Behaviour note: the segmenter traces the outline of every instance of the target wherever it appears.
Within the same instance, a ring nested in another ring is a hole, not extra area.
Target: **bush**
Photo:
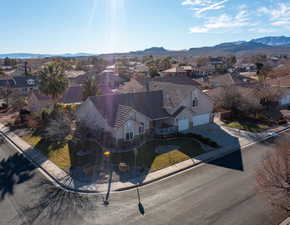
[[[178,136],[183,137],[187,137],[194,138],[198,140],[204,144],[208,145],[214,148],[218,148],[220,147],[219,144],[214,141],[213,141],[209,138],[203,137],[202,135],[191,133],[182,134],[184,133],[178,133]]]

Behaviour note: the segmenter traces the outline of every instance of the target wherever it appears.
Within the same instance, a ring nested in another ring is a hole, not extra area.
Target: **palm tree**
[[[65,75],[65,70],[63,64],[54,62],[47,65],[40,71],[40,83],[39,88],[42,93],[52,98],[54,102],[56,102],[58,98],[62,96],[68,87],[68,80],[66,76]]]
[[[100,95],[101,93],[98,85],[95,80],[91,78],[87,78],[85,82],[84,81],[83,94],[83,100],[86,100],[89,96],[93,96]]]

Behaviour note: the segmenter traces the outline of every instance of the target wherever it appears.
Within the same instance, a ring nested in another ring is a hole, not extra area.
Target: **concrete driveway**
[[[244,146],[253,142],[260,138],[262,138],[268,135],[268,133],[267,132],[259,133],[254,133],[246,131],[236,129],[223,126],[221,124],[215,123],[211,123],[209,124],[203,125],[192,128],[192,130],[191,131],[195,133],[203,136],[209,138],[217,143],[224,148],[234,148]]]

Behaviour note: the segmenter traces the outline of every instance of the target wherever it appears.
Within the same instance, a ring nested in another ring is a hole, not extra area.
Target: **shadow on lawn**
[[[209,125],[197,127],[198,128],[193,129],[193,133],[199,134],[217,142],[222,147],[206,153],[200,150],[201,148],[200,144],[192,138],[181,137],[168,139],[154,140],[139,148],[136,158],[134,152],[116,153],[113,154],[113,160],[115,171],[120,177],[120,181],[125,182],[130,182],[136,184],[141,184],[149,173],[158,170],[185,160],[189,158],[196,159],[206,163],[221,167],[224,167],[229,169],[243,171],[244,169],[242,155],[238,138],[232,136],[215,124],[207,124]],[[156,153],[156,149],[161,146],[181,146],[177,149],[183,154],[175,155],[177,154],[171,154],[172,151],[165,152],[161,155],[167,156],[167,162],[159,161],[160,168],[155,166],[156,160],[160,160],[160,154]],[[212,158],[215,153],[224,147],[229,148],[234,148],[238,150],[236,152],[220,159],[208,162],[208,158]],[[120,162],[124,162],[130,166],[130,171],[125,173],[120,172],[116,166]],[[162,166],[161,164],[166,163]],[[180,158],[173,158],[178,157]]]

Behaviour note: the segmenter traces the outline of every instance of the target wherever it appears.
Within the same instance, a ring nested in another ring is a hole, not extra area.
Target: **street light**
[[[109,197],[109,196],[111,185],[111,175],[110,173],[110,178],[108,184],[108,188],[107,192],[106,197],[103,202],[105,206],[109,205],[109,199],[108,201]],[[103,153],[106,158],[107,166],[108,168],[109,164],[109,161],[111,153],[112,152],[107,151]],[[111,174],[111,171],[110,172]]]

